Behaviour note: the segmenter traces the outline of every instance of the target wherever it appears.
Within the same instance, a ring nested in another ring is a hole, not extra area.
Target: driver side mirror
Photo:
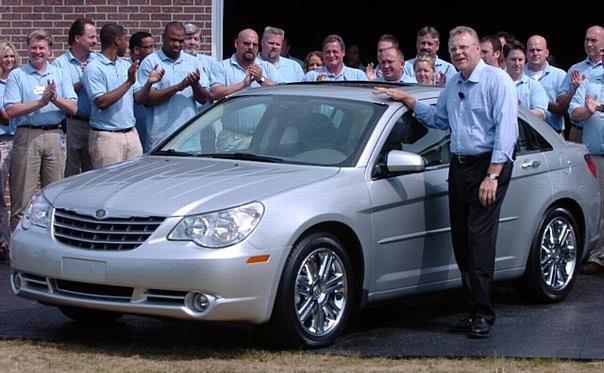
[[[424,158],[420,155],[413,153],[397,150],[393,150],[388,152],[386,160],[386,167],[388,172],[392,173],[411,172],[416,172],[425,170],[425,165]]]

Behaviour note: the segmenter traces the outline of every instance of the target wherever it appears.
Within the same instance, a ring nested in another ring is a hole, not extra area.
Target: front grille
[[[161,217],[151,217],[107,218],[101,220],[92,216],[84,215],[61,209],[56,209],[54,216],[54,237],[62,243],[79,248],[93,250],[114,250],[118,251],[134,249],[144,242],[165,219]]]
[[[57,279],[55,281],[57,290],[63,292],[92,297],[113,298],[119,298],[127,300],[130,300],[133,292],[133,288],[127,287],[104,285],[84,283]]]

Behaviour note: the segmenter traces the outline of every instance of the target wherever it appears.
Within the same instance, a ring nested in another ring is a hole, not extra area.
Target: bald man
[[[557,92],[560,90],[566,74],[564,70],[551,66],[548,62],[549,52],[546,40],[543,36],[537,35],[532,35],[527,42],[527,63],[524,69],[524,74],[538,81],[542,85],[546,92],[549,100],[547,109],[544,120],[558,133],[563,133],[564,127],[564,112],[556,102]]]
[[[568,71],[560,91],[557,94],[557,102],[561,110],[567,111],[571,100],[577,89],[581,84],[584,79],[591,81],[601,77],[604,71],[601,61],[600,50],[604,43],[604,27],[597,25],[587,28],[584,40],[584,46],[587,56],[584,60],[573,65]],[[569,140],[577,142],[582,142],[582,128],[574,125],[569,132]]]

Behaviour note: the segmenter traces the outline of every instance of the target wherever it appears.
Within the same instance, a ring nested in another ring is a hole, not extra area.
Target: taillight
[[[589,170],[596,179],[597,177],[597,175],[596,166],[590,154],[588,153],[589,154],[585,154],[584,157],[586,163]]]

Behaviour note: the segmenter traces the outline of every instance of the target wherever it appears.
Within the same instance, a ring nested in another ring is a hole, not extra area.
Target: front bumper
[[[13,235],[11,245],[11,286],[15,294],[47,304],[71,306],[126,313],[210,321],[236,321],[259,323],[267,321],[270,317],[286,249],[259,249],[246,241],[234,246],[218,250],[201,248],[190,242],[166,241],[167,232],[173,224],[164,224],[144,243],[131,251],[100,251],[75,248],[56,241],[48,230],[37,227],[26,230],[18,228]],[[247,264],[248,257],[258,255],[271,255],[267,263]],[[203,294],[207,300],[207,309],[194,308],[195,294]]]

